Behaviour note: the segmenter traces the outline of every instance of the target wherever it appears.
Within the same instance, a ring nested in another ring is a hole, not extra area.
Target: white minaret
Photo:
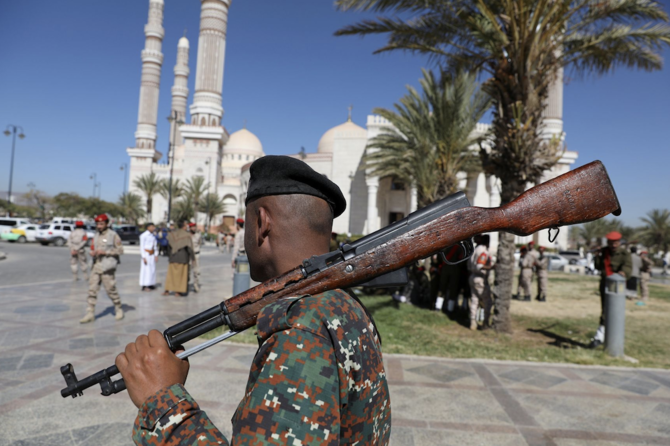
[[[137,129],[135,135],[137,148],[155,148],[156,136],[156,129],[161,69],[163,60],[162,47],[162,40],[164,36],[164,30],[162,25],[164,0],[149,0],[149,8],[148,21],[144,29],[146,38],[145,47],[141,54],[142,60],[142,69]]]
[[[220,126],[224,111],[222,105],[222,94],[228,10],[231,0],[201,0],[200,33],[198,43],[196,78],[194,100],[190,108],[191,118],[191,124],[201,126]]]
[[[188,96],[188,78],[190,70],[188,65],[189,57],[189,42],[186,37],[182,37],[178,43],[176,64],[174,68],[175,79],[172,89],[172,112],[177,111],[178,119],[185,122]],[[182,144],[182,137],[178,126],[173,132],[173,127],[177,123],[172,120],[170,131],[170,147]],[[175,141],[171,140],[175,134]]]
[[[543,113],[543,127],[542,132],[544,137],[550,140],[552,136],[563,139],[563,120],[562,116],[563,108],[563,69],[561,66],[557,72],[556,77],[549,86],[549,92],[546,106]]]

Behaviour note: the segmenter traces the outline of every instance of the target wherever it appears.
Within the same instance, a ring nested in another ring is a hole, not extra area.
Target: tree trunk
[[[494,269],[495,273],[494,292],[496,296],[495,305],[495,314],[493,320],[494,329],[499,332],[508,333],[512,333],[512,325],[510,309],[514,278],[514,266],[515,238],[514,234],[504,232],[500,232],[497,253],[497,260]],[[502,182],[501,195],[501,205],[508,203],[521,194],[524,190],[524,186],[519,184],[514,181]]]
[[[152,198],[148,198],[147,201],[147,218],[150,222],[152,219]]]

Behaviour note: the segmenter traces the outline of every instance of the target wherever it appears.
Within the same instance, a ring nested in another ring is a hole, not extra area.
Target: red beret
[[[191,222],[187,225],[190,227],[195,227],[196,225],[196,223]]]
[[[648,254],[648,251],[645,250],[640,252],[641,256],[643,254]]]
[[[84,225],[83,221],[76,221],[75,223],[75,227],[83,227]]]
[[[244,224],[245,220],[241,218],[238,218],[236,221],[236,223]]]
[[[616,241],[621,240],[622,236],[622,234],[616,231],[612,231],[606,235],[606,239],[612,241]]]
[[[100,214],[94,218],[96,222],[103,221],[109,221],[109,219],[107,215],[105,214]]]
[[[521,252],[523,252],[527,251],[527,247],[526,246],[522,246],[520,249]]]

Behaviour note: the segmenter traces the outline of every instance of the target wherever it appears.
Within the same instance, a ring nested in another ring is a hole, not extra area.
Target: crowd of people
[[[165,281],[163,295],[173,294],[179,297],[186,296],[191,285],[194,292],[200,292],[200,253],[204,238],[194,222],[180,221],[176,225],[172,222],[168,228],[164,226],[159,228],[151,222],[145,224],[145,230],[139,237],[140,260],[139,277],[139,286],[144,293],[156,290],[156,266],[159,256],[166,256],[168,260],[168,269]],[[84,221],[77,221],[68,241],[70,252],[71,271],[75,282],[79,280],[79,270],[89,285],[86,313],[79,323],[89,323],[95,321],[95,307],[99,291],[102,285],[115,306],[115,318],[120,321],[124,317],[121,300],[116,285],[116,270],[124,251],[121,239],[110,225],[109,217],[105,213],[95,217],[96,233],[92,241],[87,238]],[[225,232],[221,229],[217,238],[220,253],[228,252],[243,253],[243,219],[237,219],[237,236]],[[89,273],[89,254],[92,260]]]

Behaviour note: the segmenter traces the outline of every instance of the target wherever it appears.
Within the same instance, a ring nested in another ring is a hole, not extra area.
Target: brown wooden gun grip
[[[498,209],[503,215],[508,224],[503,230],[517,235],[526,236],[546,228],[583,223],[595,220],[609,214],[620,215],[621,211],[619,202],[606,170],[601,161],[595,161],[537,186],[520,195],[517,199]]]

